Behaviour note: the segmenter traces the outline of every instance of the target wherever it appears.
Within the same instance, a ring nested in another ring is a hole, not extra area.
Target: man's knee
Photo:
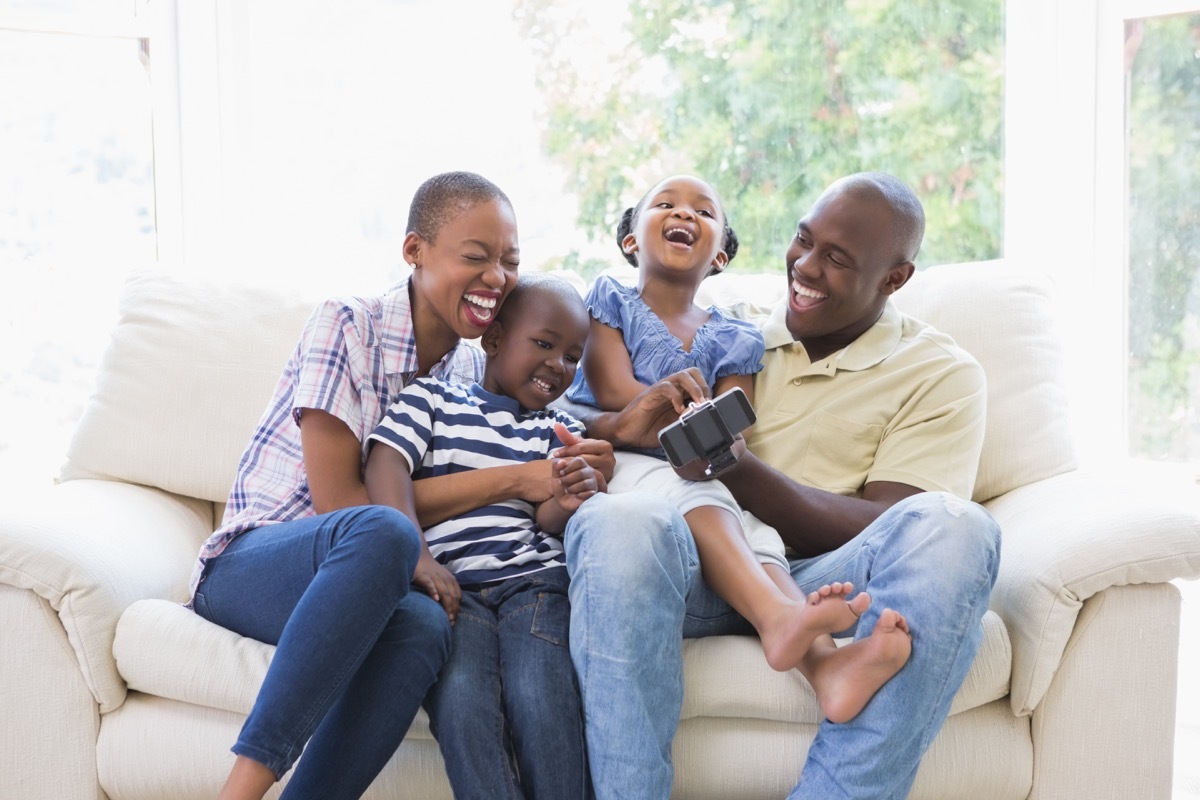
[[[993,517],[980,505],[946,492],[925,492],[913,496],[897,504],[893,510],[912,522],[896,526],[916,546],[928,544],[939,560],[952,569],[958,567],[974,571],[981,570],[989,574],[994,582],[999,563],[1001,532]]]

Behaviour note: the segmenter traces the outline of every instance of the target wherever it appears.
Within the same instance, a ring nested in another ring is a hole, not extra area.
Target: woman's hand
[[[435,560],[427,546],[423,547],[412,581],[413,585],[441,604],[445,610],[452,624],[455,622],[461,599],[461,589],[454,575]]]

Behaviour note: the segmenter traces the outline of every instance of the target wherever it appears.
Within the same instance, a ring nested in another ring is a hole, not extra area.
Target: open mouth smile
[[[690,247],[695,243],[696,236],[691,230],[683,226],[673,226],[665,230],[664,237],[669,243]]]
[[[463,296],[469,316],[479,325],[489,325],[495,315],[495,311],[498,301],[498,295],[488,295],[477,293],[468,293]]]

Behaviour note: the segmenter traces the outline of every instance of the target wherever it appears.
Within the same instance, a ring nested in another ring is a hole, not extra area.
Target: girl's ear
[[[489,357],[494,357],[499,350],[503,335],[502,327],[501,323],[494,320],[481,336],[480,343],[485,354]]]
[[[711,264],[710,269],[706,277],[721,273],[727,266],[729,262],[728,256],[724,250],[719,250],[716,255]]]
[[[633,233],[629,233],[622,239],[621,244],[622,251],[627,255],[633,255],[637,250],[637,241],[635,236]]]

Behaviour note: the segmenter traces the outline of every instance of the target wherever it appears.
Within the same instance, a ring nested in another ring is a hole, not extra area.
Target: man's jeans
[[[913,782],[920,759],[947,716],[952,699],[966,675],[982,638],[981,622],[999,566],[999,528],[981,506],[941,493],[923,493],[896,504],[853,540],[833,552],[792,563],[792,575],[805,593],[834,581],[848,581],[871,594],[872,604],[849,634],[869,636],[883,608],[894,608],[907,618],[913,638],[912,658],[849,724],[822,723],[790,798],[904,798]],[[702,583],[696,548],[683,518],[656,496],[631,492],[593,497],[572,517],[566,537],[572,611],[571,648],[583,695],[591,770],[597,798],[668,798],[673,778],[670,750],[682,703],[682,637],[754,632],[744,620]]]
[[[210,561],[195,598],[196,613],[223,627],[277,647],[271,666],[233,751],[265,765],[281,777],[304,751],[304,756],[284,791],[284,798],[358,798],[395,752],[450,650],[450,626],[444,609],[427,595],[408,591],[420,552],[420,533],[398,510],[368,505],[255,529],[235,538],[222,554]]]
[[[456,800],[519,800],[526,797],[559,800],[582,800],[590,796],[583,719],[578,686],[568,646],[570,614],[566,570],[558,566],[465,592],[454,627],[451,655],[426,702],[432,731],[439,744]]]

